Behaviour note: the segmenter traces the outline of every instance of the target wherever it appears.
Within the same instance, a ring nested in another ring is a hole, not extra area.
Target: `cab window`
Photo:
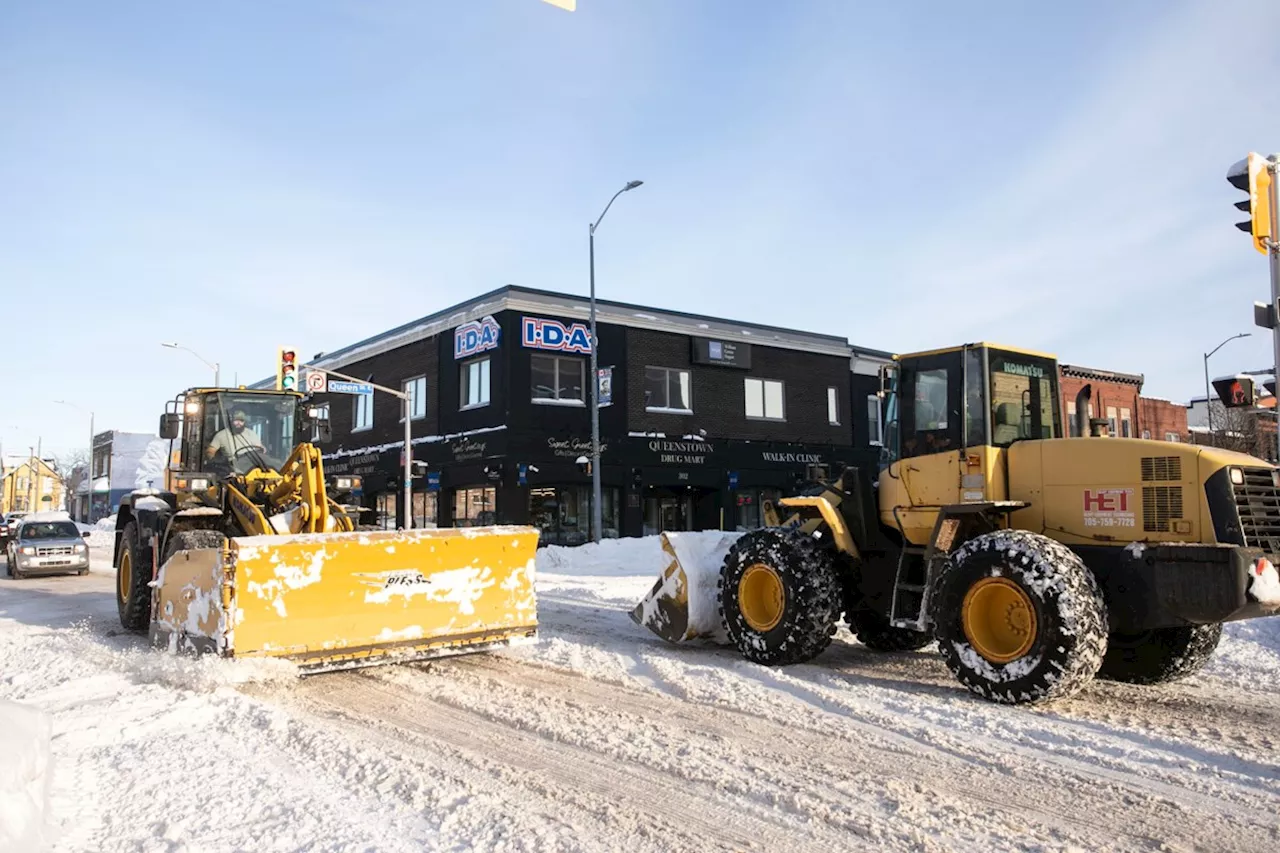
[[[900,407],[900,430],[901,454],[903,458],[957,450],[961,448],[960,384],[959,353],[943,356],[930,357],[910,366],[904,366],[902,373]]]
[[[990,355],[991,373],[991,399],[992,443],[996,446],[1006,447],[1020,440],[1052,439],[1060,436],[1058,390],[1056,365],[1051,361],[1035,357],[1009,354],[992,351]]]

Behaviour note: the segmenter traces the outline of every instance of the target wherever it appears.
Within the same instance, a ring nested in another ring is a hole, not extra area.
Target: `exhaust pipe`
[[[1092,432],[1087,412],[1088,402],[1091,396],[1091,384],[1086,383],[1077,394],[1075,401],[1075,418],[1078,437],[1090,436]]]

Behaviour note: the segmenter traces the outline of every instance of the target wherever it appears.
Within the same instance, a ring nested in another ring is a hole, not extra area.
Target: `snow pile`
[[[168,463],[170,442],[166,439],[152,439],[147,443],[138,460],[133,485],[134,489],[163,488],[165,481],[165,472]]]
[[[117,515],[113,514],[98,520],[94,525],[97,530],[115,532]]]
[[[0,851],[34,851],[42,848],[46,834],[51,772],[52,716],[32,706],[0,699],[0,827]]]

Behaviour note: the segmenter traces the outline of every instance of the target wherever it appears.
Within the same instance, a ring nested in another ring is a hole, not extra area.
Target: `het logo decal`
[[[1085,527],[1134,527],[1135,523],[1134,490],[1125,488],[1113,488],[1109,489],[1085,490],[1083,494],[1083,512]]]

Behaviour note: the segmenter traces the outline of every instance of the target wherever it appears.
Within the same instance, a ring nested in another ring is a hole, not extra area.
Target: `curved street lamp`
[[[181,349],[190,353],[203,362],[209,367],[214,370],[215,376],[214,387],[220,387],[220,367],[218,363],[209,361],[195,351],[176,342],[161,342],[161,346],[168,348]]]
[[[1208,435],[1211,446],[1216,446],[1216,442],[1213,427],[1211,397],[1208,364],[1208,360],[1211,356],[1228,343],[1236,339],[1251,336],[1251,333],[1239,333],[1226,339],[1212,350],[1204,354],[1204,369],[1206,393],[1206,413],[1208,428]]]
[[[591,462],[593,497],[592,526],[594,542],[599,543],[602,537],[602,498],[600,462],[598,343],[596,324],[595,274],[594,263],[594,236],[596,229],[616,198],[623,193],[641,186],[644,181],[632,180],[614,194],[596,221],[589,225],[590,292],[590,328],[591,340],[590,363],[591,370],[592,450]]]

